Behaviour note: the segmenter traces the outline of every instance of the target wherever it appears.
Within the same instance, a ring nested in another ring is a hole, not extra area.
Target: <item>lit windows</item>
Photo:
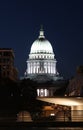
[[[37,96],[42,97],[50,96],[48,94],[48,90],[46,89],[37,89]]]

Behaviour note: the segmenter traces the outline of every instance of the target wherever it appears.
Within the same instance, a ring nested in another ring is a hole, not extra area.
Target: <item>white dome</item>
[[[29,57],[26,62],[27,62],[27,68],[25,74],[25,78],[28,78],[39,81],[39,82],[53,80],[51,79],[57,80],[58,78],[57,79],[58,73],[56,67],[56,62],[58,61],[56,61],[52,46],[50,42],[45,38],[43,29],[41,29],[40,32],[38,39],[34,41],[31,47],[31,48],[30,52]]]
[[[34,41],[31,47],[30,55],[31,54],[38,53],[42,53],[53,54],[53,51],[51,43],[46,39],[45,40],[44,31],[42,30],[40,30],[40,34],[37,40]]]

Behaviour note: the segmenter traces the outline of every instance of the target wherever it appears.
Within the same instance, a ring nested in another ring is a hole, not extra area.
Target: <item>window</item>
[[[0,52],[0,56],[2,56],[2,52]]]
[[[10,52],[4,52],[4,54],[2,55],[6,56],[10,56]]]
[[[48,96],[48,90],[46,89],[37,89],[37,96],[44,97]]]
[[[10,71],[7,71],[7,75],[8,77],[10,73],[8,72]]]

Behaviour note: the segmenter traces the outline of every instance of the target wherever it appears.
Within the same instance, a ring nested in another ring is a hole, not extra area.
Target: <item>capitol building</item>
[[[60,77],[56,67],[57,60],[55,59],[55,55],[53,51],[52,45],[51,44],[45,37],[44,32],[42,27],[40,30],[38,39],[34,41],[31,47],[29,57],[26,62],[27,62],[27,68],[24,75],[25,75],[25,78],[29,78],[33,80],[38,80],[36,81],[43,82],[53,80],[55,81],[59,79],[62,79],[62,77]]]

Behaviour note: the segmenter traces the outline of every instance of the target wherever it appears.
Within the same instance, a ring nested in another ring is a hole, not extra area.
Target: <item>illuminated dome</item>
[[[26,79],[27,78],[28,78],[36,80],[36,79],[41,82],[43,81],[52,80],[52,79],[57,80],[59,76],[59,74],[56,68],[56,65],[57,61],[56,61],[52,46],[50,42],[45,38],[43,29],[41,27],[38,39],[33,42],[30,50],[29,57],[26,62],[27,62],[27,68],[24,74]]]
[[[31,47],[30,55],[31,54],[40,53],[53,54],[53,50],[50,42],[46,39],[45,40],[44,32],[41,28],[40,33],[40,34],[37,40],[34,41]]]

